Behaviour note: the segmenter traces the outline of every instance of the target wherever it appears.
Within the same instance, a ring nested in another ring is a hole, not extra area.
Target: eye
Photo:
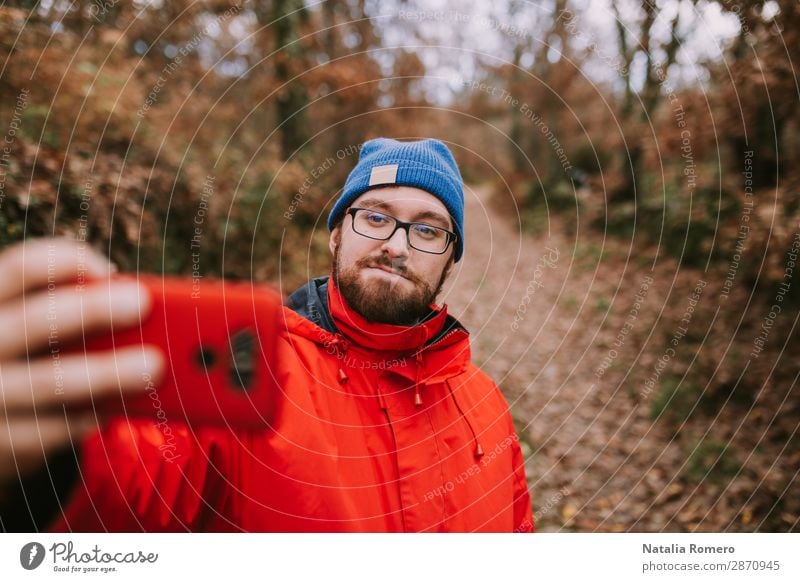
[[[386,215],[376,212],[366,212],[366,221],[372,225],[378,226],[383,225],[389,223],[389,219]]]
[[[443,231],[431,226],[424,224],[415,224],[413,227],[415,232],[422,238],[426,240],[431,240],[441,236],[443,233]]]

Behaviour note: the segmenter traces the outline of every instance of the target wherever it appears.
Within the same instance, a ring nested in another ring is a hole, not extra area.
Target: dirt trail
[[[626,269],[624,257],[602,262],[603,276],[596,274],[597,261],[583,260],[584,247],[562,234],[533,236],[515,231],[511,222],[492,209],[486,188],[474,187],[466,189],[466,256],[445,289],[443,300],[471,332],[473,359],[500,385],[520,426],[539,531],[678,531],[685,529],[669,517],[679,510],[700,512],[700,508],[679,508],[680,485],[671,483],[670,476],[683,461],[677,445],[668,444],[671,438],[651,422],[624,382],[611,383],[595,374],[603,362],[628,366],[636,353],[636,346],[622,346],[616,353],[611,351],[618,324],[602,323],[610,304],[627,313],[639,289],[619,284]],[[629,264],[624,281],[643,279]]]

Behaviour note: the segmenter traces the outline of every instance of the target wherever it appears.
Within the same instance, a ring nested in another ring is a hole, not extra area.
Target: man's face
[[[333,276],[342,295],[349,305],[369,321],[399,325],[410,325],[426,314],[439,293],[451,267],[454,248],[452,242],[444,254],[431,254],[410,247],[406,232],[399,228],[388,240],[376,240],[360,235],[353,230],[352,216],[345,215],[344,222],[332,231],[329,244],[333,257]],[[406,222],[421,222],[453,231],[452,221],[443,203],[427,191],[402,185],[369,190],[355,200],[351,206],[355,208],[371,208]]]

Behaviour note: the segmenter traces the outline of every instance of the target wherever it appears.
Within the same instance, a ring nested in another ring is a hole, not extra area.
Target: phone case
[[[140,324],[87,342],[86,350],[110,350],[124,346],[148,344],[162,348],[167,365],[163,378],[157,383],[151,378],[143,378],[147,386],[144,395],[113,398],[102,405],[103,412],[128,416],[152,418],[156,423],[175,420],[193,425],[212,424],[259,429],[269,428],[278,389],[271,365],[273,363],[282,303],[280,294],[269,286],[207,279],[124,275],[116,278],[134,279],[148,289],[152,302],[150,313]]]

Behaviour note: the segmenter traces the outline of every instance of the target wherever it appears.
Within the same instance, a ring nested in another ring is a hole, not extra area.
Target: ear
[[[331,253],[331,256],[335,256],[336,248],[340,242],[341,232],[341,223],[331,231],[329,238],[329,249]]]

